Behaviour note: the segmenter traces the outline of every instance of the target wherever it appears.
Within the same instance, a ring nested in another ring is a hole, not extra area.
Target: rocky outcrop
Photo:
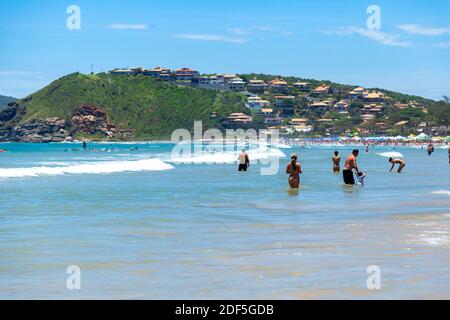
[[[41,120],[36,120],[32,122],[20,125],[14,127],[10,135],[9,139],[14,141],[29,142],[55,142],[68,141],[72,140],[71,134],[68,130],[68,124],[65,120],[55,117]]]
[[[103,135],[107,138],[113,139],[112,138],[124,140],[132,138],[132,131],[125,129],[118,129],[115,125],[111,124],[105,111],[98,107],[93,105],[82,105],[73,112],[72,121],[73,132],[75,135],[79,133],[93,135]]]
[[[2,123],[5,123],[10,121],[16,116],[17,112],[17,108],[8,106],[8,107],[1,112],[0,113],[0,127]]]
[[[71,121],[67,121],[58,117],[39,119],[26,123],[21,123],[22,116],[26,113],[24,108],[14,102],[0,113],[0,140],[7,141],[34,142],[54,142],[71,141],[80,134],[87,136],[93,135],[97,138],[124,140],[128,140],[132,138],[133,132],[127,129],[120,129],[110,123],[107,113],[99,107],[92,105],[82,105],[75,109]]]

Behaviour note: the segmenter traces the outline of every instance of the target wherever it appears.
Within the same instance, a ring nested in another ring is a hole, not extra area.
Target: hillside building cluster
[[[250,79],[234,74],[219,74],[205,75],[196,70],[189,68],[184,68],[173,70],[167,68],[157,67],[151,69],[137,68],[112,70],[110,74],[123,74],[137,76],[147,76],[176,83],[180,85],[219,90],[230,90],[242,93],[246,96],[247,102],[248,114],[240,113],[234,113],[227,116],[231,127],[247,126],[252,124],[256,117],[262,118],[266,127],[281,129],[289,133],[309,133],[319,127],[328,134],[342,133],[336,128],[337,118],[350,118],[356,114],[361,118],[358,130],[365,134],[385,134],[390,128],[385,121],[380,120],[387,110],[393,108],[400,110],[414,108],[427,112],[425,107],[415,101],[397,101],[379,90],[371,90],[361,87],[336,87],[327,82],[307,81],[290,82],[282,78],[260,79],[256,77]],[[418,133],[427,131],[427,123],[414,124]],[[407,121],[394,124],[398,128],[409,125]]]

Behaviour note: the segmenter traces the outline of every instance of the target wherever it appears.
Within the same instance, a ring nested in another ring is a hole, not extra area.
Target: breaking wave
[[[397,157],[404,157],[403,154],[402,154],[398,152],[385,152],[383,153],[378,153],[378,155],[385,157],[389,157],[387,158],[394,157],[392,158]]]
[[[232,164],[237,162],[239,151],[231,151],[227,152],[221,151],[216,152],[204,152],[199,155],[195,155],[193,152],[192,155],[181,155],[178,157],[173,157],[165,161],[172,163],[176,163],[205,164]],[[251,162],[273,158],[283,158],[287,156],[284,153],[278,149],[264,148],[261,148],[253,150],[252,149],[247,152],[249,156]]]
[[[432,194],[441,195],[446,195],[450,196],[450,190],[438,190],[436,191],[432,191]]]
[[[103,162],[92,164],[78,164],[66,166],[59,166],[51,167],[47,166],[23,168],[14,168],[0,169],[0,178],[8,178],[35,177],[45,175],[85,174],[106,174],[124,172],[153,171],[161,171],[173,169],[175,168],[159,159],[145,159],[147,160],[129,161],[115,161]]]
[[[292,149],[292,146],[285,144],[274,144],[274,146],[280,149]]]

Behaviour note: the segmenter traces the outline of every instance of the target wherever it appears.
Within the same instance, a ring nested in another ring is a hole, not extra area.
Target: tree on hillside
[[[436,104],[429,108],[428,113],[429,111],[429,116],[433,123],[437,125],[444,125],[449,126],[450,124],[450,103],[448,103],[444,101],[440,101],[436,103]]]
[[[364,106],[363,102],[355,101],[349,105],[349,113],[353,115],[359,115],[361,114],[361,110]]]

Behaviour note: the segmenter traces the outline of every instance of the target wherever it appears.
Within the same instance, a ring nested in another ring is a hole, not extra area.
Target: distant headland
[[[211,128],[226,129],[278,129],[281,135],[292,137],[300,136],[309,137],[353,135],[369,136],[374,135],[404,135],[424,133],[433,136],[437,135],[448,136],[450,129],[450,100],[446,97],[437,101],[377,88],[365,88],[355,85],[348,85],[319,80],[288,76],[257,74],[203,74],[190,68],[172,70],[160,67],[149,69],[140,67],[115,69],[107,73],[91,74],[74,73],[63,77],[23,99],[6,101],[7,105],[0,113],[0,141],[42,142],[57,142],[79,140],[117,141],[169,139],[172,131],[179,128],[192,130],[194,121],[202,121],[204,130]]]

